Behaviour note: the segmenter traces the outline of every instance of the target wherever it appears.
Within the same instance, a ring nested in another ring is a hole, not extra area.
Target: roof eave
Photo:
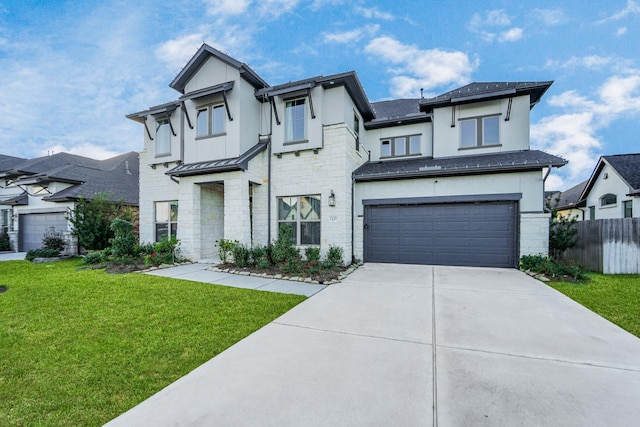
[[[421,116],[407,117],[400,117],[391,119],[387,119],[378,121],[373,121],[365,122],[364,126],[366,130],[378,129],[410,124],[428,122],[432,122],[432,114],[426,114]]]

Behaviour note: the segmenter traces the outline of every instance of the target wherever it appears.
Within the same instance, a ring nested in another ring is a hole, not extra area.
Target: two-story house
[[[544,211],[544,169],[565,165],[565,160],[529,148],[529,113],[552,83],[474,83],[432,99],[404,99],[370,103],[354,71],[271,86],[246,65],[204,44],[170,84],[179,94],[176,100],[126,116],[144,125],[140,178],[140,241],[156,241],[176,235],[185,256],[196,260],[216,257],[216,240],[227,239],[250,245],[266,245],[276,238],[281,224],[291,225],[297,246],[318,246],[324,253],[331,245],[343,248],[345,264],[356,257],[364,261],[514,267],[520,255],[547,252],[549,214]]]

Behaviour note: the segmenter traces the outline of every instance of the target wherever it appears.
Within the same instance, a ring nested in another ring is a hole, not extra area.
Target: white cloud
[[[610,21],[616,21],[622,19],[627,16],[636,14],[640,15],[640,5],[634,0],[628,0],[625,8],[602,20],[597,23],[602,23]]]
[[[365,48],[366,53],[383,61],[388,67],[387,71],[395,76],[391,78],[391,94],[395,97],[418,97],[421,89],[429,90],[443,85],[468,83],[472,70],[477,66],[477,61],[472,62],[465,53],[457,51],[450,52],[437,49],[423,50],[414,45],[406,45],[390,37],[383,36],[371,40]]]
[[[393,15],[389,13],[380,11],[377,7],[366,8],[364,7],[356,7],[355,12],[369,19],[377,19],[390,21],[396,19]]]
[[[156,56],[162,61],[174,66],[183,66],[196,52],[203,42],[206,37],[203,33],[195,33],[174,39],[168,40],[156,49]]]
[[[323,43],[332,43],[347,44],[361,40],[364,37],[371,37],[375,35],[379,30],[380,26],[376,24],[377,25],[368,25],[364,27],[348,31],[333,33],[325,33],[323,36]]]
[[[523,30],[521,28],[515,27],[499,34],[498,40],[503,43],[506,42],[513,42],[518,40],[522,38],[523,34]]]
[[[86,143],[74,145],[56,145],[48,146],[39,150],[39,152],[34,156],[37,157],[64,152],[100,160],[107,159],[124,153],[120,151],[113,151],[99,145]]]
[[[627,27],[621,27],[616,31],[616,35],[618,36],[621,36],[627,33]]]
[[[567,182],[562,182],[565,188],[576,184],[586,176],[592,169],[598,156],[597,150],[602,147],[597,133],[608,126],[614,121],[621,118],[640,117],[640,69],[629,74],[612,76],[603,83],[592,97],[587,97],[575,91],[567,91],[552,97],[548,101],[550,105],[563,109],[562,113],[546,117],[531,126],[532,146],[556,154],[563,154],[571,162],[564,169]]]
[[[531,15],[539,20],[544,24],[548,26],[556,26],[565,23],[568,19],[566,15],[563,10],[559,9],[533,9]]]
[[[484,40],[490,43],[497,39],[500,42],[512,42],[521,39],[523,35],[523,31],[520,27],[515,27],[502,31],[497,30],[498,28],[511,26],[511,19],[507,14],[504,9],[486,11],[484,14],[475,13],[470,20],[467,26],[469,30],[479,35]]]
[[[246,12],[251,2],[250,0],[206,0],[205,2],[207,5],[207,12],[211,15],[219,16],[234,15],[238,15],[242,14]]]

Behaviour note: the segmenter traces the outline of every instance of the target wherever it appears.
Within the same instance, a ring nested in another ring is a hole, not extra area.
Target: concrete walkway
[[[200,282],[265,291],[311,296],[324,289],[326,285],[308,283],[274,279],[251,276],[245,276],[213,271],[209,269],[212,265],[200,263],[195,263],[149,271],[147,274]]]
[[[24,260],[26,256],[26,252],[4,252],[0,253],[0,261]]]
[[[366,264],[340,284],[332,285],[108,424],[110,426],[350,426],[583,426],[636,426],[640,416],[640,340],[538,281],[515,270]]]

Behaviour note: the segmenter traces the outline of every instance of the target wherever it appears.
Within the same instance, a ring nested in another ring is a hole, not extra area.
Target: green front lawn
[[[557,282],[548,282],[549,285],[598,314],[640,338],[640,275],[613,275],[591,274],[590,279],[586,284]]]
[[[110,275],[98,270],[77,270],[79,260],[36,265],[25,261],[0,262],[0,286],[7,285],[9,290],[0,294],[0,425],[101,425],[145,399],[301,302],[305,297],[217,286],[140,274]]]

